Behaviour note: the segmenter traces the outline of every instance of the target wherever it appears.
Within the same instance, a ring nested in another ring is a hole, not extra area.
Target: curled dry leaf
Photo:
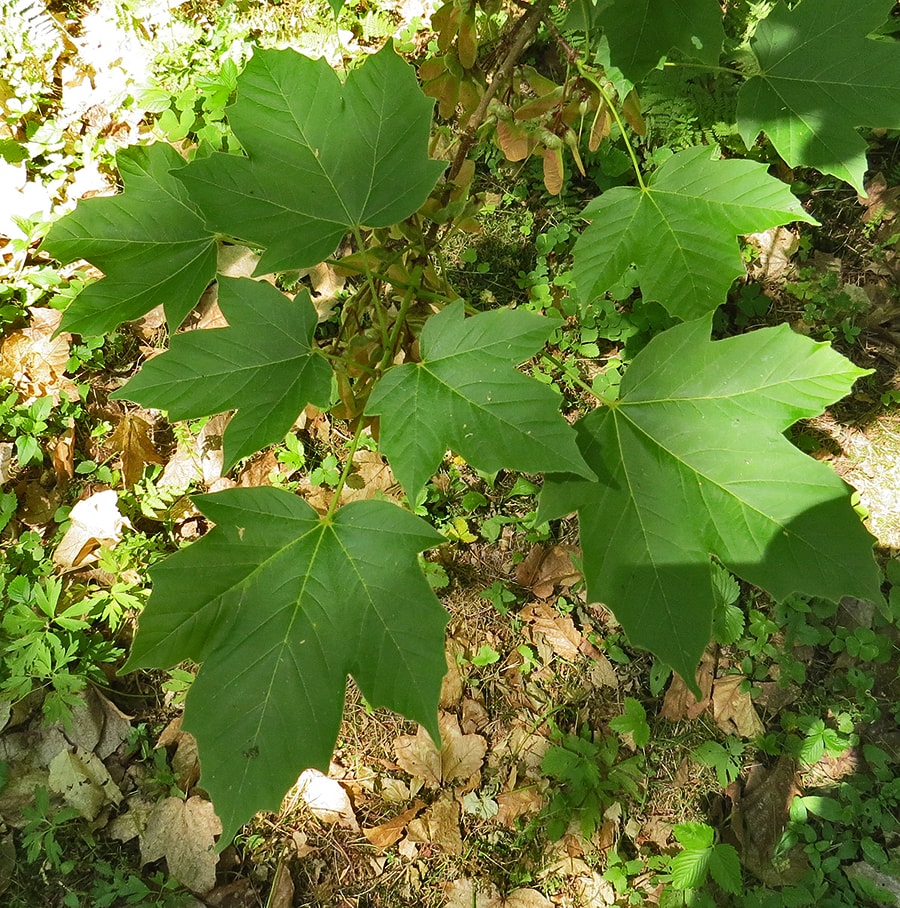
[[[69,358],[70,334],[64,332],[54,338],[53,334],[59,325],[63,313],[56,310],[31,307],[29,311],[32,317],[31,326],[9,334],[0,344],[0,378],[9,379],[21,396],[20,403],[27,405],[42,397],[51,397],[54,404],[58,404],[62,395],[74,401],[79,396],[76,384],[64,374]]]
[[[145,864],[165,857],[171,875],[183,885],[195,893],[209,892],[215,884],[215,870],[218,860],[215,847],[215,837],[222,833],[222,826],[211,803],[195,796],[184,801],[174,797],[167,798],[157,804],[140,839],[141,863]]]
[[[102,546],[112,548],[120,541],[124,528],[132,525],[118,510],[118,496],[114,490],[104,490],[76,503],[69,515],[71,524],[53,555],[53,562],[64,570],[73,570],[97,559],[96,550]]]

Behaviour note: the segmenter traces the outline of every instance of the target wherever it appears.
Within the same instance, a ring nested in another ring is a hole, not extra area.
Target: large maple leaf
[[[446,164],[429,159],[427,151],[433,104],[420,90],[413,69],[400,59],[389,44],[350,73],[343,85],[325,59],[312,60],[292,51],[257,50],[239,78],[237,102],[228,109],[228,121],[248,157],[219,153],[195,161],[180,175],[211,227],[230,235],[238,228],[241,240],[265,248],[256,274],[312,266],[330,255],[348,231],[359,226],[382,227],[396,223],[416,211],[426,199]]]
[[[601,480],[593,483],[571,478],[547,477],[539,509],[543,519],[578,511],[588,595],[610,606],[634,643],[646,647],[689,680],[710,637],[714,600],[711,559],[715,557],[736,574],[780,599],[797,592],[833,599],[850,594],[875,601],[880,599],[880,575],[871,553],[873,541],[849,505],[849,488],[826,466],[802,454],[781,434],[798,419],[815,415],[849,391],[855,379],[864,373],[825,344],[815,343],[782,326],[711,343],[709,318],[681,324],[655,337],[633,361],[623,379],[619,402],[588,414],[577,426],[582,454]]]
[[[721,7],[717,0],[616,0],[602,11],[597,16],[609,41],[611,63],[616,66],[632,81],[638,81],[659,63],[661,58],[675,47],[686,57],[700,60],[708,64],[717,64],[724,38]]]
[[[64,313],[61,330],[94,336],[111,332],[123,322],[136,319],[162,303],[171,329],[177,327],[196,303],[216,272],[216,240],[189,200],[186,189],[173,174],[186,163],[172,147],[159,143],[151,146],[135,146],[118,152],[117,163],[125,191],[116,196],[81,200],[75,210],[54,223],[42,247],[62,263],[84,258],[104,272],[105,277],[84,289]]]
[[[632,265],[636,265],[643,298],[662,303],[673,316],[687,320],[701,316],[722,304],[734,279],[745,272],[736,237],[798,220],[815,223],[786,185],[768,175],[765,165],[743,160],[713,160],[711,148],[700,146],[683,150],[669,158],[653,176],[646,188],[618,187],[604,193],[588,205],[583,214],[592,221],[575,245],[573,273],[581,301],[587,304],[615,284]]]
[[[282,439],[308,402],[327,407],[330,397],[331,367],[311,347],[318,316],[305,290],[291,300],[269,284],[245,279],[219,278],[219,305],[229,327],[192,331],[173,336],[169,351],[146,362],[139,373],[112,396],[167,410],[172,420],[191,419],[237,409],[223,436],[225,471],[236,461]]]
[[[573,430],[559,412],[559,398],[549,387],[518,372],[514,367],[541,348],[553,330],[552,321],[525,310],[497,310],[465,318],[462,301],[455,302],[427,321],[420,338],[421,361],[395,366],[378,381],[368,402],[367,412],[381,415],[380,445],[411,501],[438,467],[447,448],[457,452],[474,467],[489,473],[503,468],[531,472],[564,469],[586,476],[593,476],[580,455]]]
[[[188,659],[202,664],[187,698],[183,725],[197,737],[202,771],[201,784],[210,794],[223,825],[223,844],[258,810],[275,811],[303,769],[312,767],[327,771],[341,720],[347,675],[352,675],[369,705],[389,707],[420,723],[438,740],[437,708],[442,678],[446,670],[443,637],[447,616],[418,566],[417,553],[441,543],[444,538],[425,522],[390,503],[370,500],[347,505],[325,520],[297,496],[271,488],[252,488],[195,497],[195,504],[217,526],[202,539],[150,570],[154,590],[144,611],[125,671],[143,667],[168,667]]]
[[[900,49],[895,41],[871,40],[866,36],[887,20],[894,0],[860,0],[851,4],[840,0],[804,0],[791,11],[783,1],[759,25],[751,44],[761,71],[743,85],[739,93],[737,114],[740,133],[749,146],[764,131],[783,159],[791,166],[808,166],[846,181],[864,195],[863,177],[867,168],[865,140],[856,132],[856,126],[900,128]]]

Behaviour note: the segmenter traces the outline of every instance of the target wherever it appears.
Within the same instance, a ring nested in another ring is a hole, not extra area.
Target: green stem
[[[443,295],[417,287],[409,283],[395,279],[383,275],[378,278],[385,283],[401,290],[414,289],[418,295],[423,299],[439,303],[448,304],[454,300]],[[366,275],[366,269],[347,264],[344,260],[326,259],[325,263],[333,267],[338,267],[345,270],[352,271],[357,274]]]
[[[546,351],[541,351],[539,356],[566,374],[575,384],[602,404],[608,406],[615,406],[616,402],[607,398],[600,394],[583,380],[578,373],[573,370],[569,365]]]
[[[386,347],[389,340],[389,332],[386,315],[381,304],[375,283],[375,279],[370,267],[360,231],[357,225],[353,225],[353,234],[358,249],[363,255],[364,274],[370,291],[372,302],[382,336],[382,344]]]
[[[738,76],[742,78],[746,78],[745,74],[739,70],[734,68],[715,65],[697,63],[681,62],[667,62],[663,63],[665,67],[676,67],[700,69],[705,71],[725,73]]]
[[[339,507],[340,496],[353,465],[353,459],[359,444],[364,427],[364,420],[360,417],[357,422],[355,433],[351,441],[347,458],[336,486],[327,513],[323,519],[327,521],[331,519],[334,513]]]
[[[391,365],[396,355],[400,336],[413,300],[416,294],[416,284],[414,283],[406,291],[392,329],[388,344],[385,348],[383,356],[376,371],[381,374]],[[414,281],[420,282],[423,268],[417,265],[413,273]]]
[[[602,85],[579,59],[575,63],[580,75],[596,87],[613,117],[619,129],[631,160],[638,183],[642,191],[647,189],[635,151],[628,137],[624,123],[610,97]]]

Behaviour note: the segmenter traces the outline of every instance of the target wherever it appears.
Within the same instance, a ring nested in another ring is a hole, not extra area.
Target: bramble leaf
[[[366,412],[381,415],[380,445],[396,476],[412,501],[437,469],[448,447],[474,467],[487,473],[503,469],[537,472],[564,469],[585,476],[594,476],[579,454],[573,430],[559,412],[559,397],[547,386],[518,372],[514,366],[533,355],[547,340],[554,327],[551,321],[526,310],[494,310],[465,319],[462,301],[454,302],[428,321],[420,337],[421,362],[404,364],[391,369],[375,385]]]
[[[638,81],[659,63],[660,59],[673,48],[680,50],[684,56],[714,65],[718,63],[724,36],[721,5],[716,0],[615,0],[598,15],[609,42],[611,63],[616,66],[632,81]]]
[[[444,541],[426,522],[388,502],[370,500],[348,504],[324,520],[299,497],[265,486],[194,497],[196,505],[216,526],[207,536],[150,570],[154,590],[143,614],[125,671],[146,667],[168,667],[185,660],[203,663],[187,697],[183,726],[197,737],[202,768],[201,784],[209,792],[224,828],[221,844],[229,842],[240,825],[260,810],[277,810],[285,794],[306,767],[327,771],[341,720],[347,674],[352,675],[369,704],[391,708],[421,724],[438,741],[437,710],[441,682],[446,669],[443,638],[447,617],[418,566],[417,554]]]
[[[173,336],[169,351],[146,362],[139,373],[111,397],[132,400],[144,406],[167,410],[171,420],[191,419],[237,409],[223,436],[225,469],[266,446],[281,441],[308,402],[324,407],[329,404],[331,369],[327,362],[315,353],[311,346],[318,316],[305,290],[291,300],[268,283],[221,277],[219,283],[219,305],[230,327],[191,331]]]
[[[593,220],[576,243],[574,251],[574,277],[582,302],[586,305],[613,285],[635,264],[644,300],[661,302],[673,316],[687,320],[704,315],[722,304],[733,281],[745,271],[736,237],[798,220],[815,223],[785,185],[767,174],[765,165],[743,160],[712,160],[712,149],[700,145],[680,152],[668,159],[653,176],[647,188],[619,187],[609,190],[589,204],[583,214]]]
[[[116,158],[125,190],[120,195],[81,200],[75,210],[54,223],[42,247],[63,264],[83,257],[103,272],[106,277],[86,287],[64,313],[60,330],[95,336],[111,332],[123,322],[138,318],[163,303],[170,329],[179,326],[216,273],[216,241],[188,199],[186,189],[172,173],[185,166],[185,160],[170,146],[160,143],[121,149]]]
[[[895,41],[870,40],[867,36],[887,20],[893,5],[892,0],[860,0],[851,4],[838,0],[804,0],[791,11],[783,1],[759,25],[750,44],[761,71],[740,88],[737,113],[740,134],[749,146],[764,131],[782,158],[792,167],[812,167],[846,181],[864,196],[863,176],[867,168],[865,139],[856,132],[857,126],[900,128],[900,50]]]
[[[835,600],[846,594],[880,602],[880,576],[872,555],[872,539],[850,507],[848,488],[828,467],[802,454],[782,434],[794,421],[815,415],[845,394],[863,373],[825,344],[811,342],[782,325],[711,343],[708,317],[677,326],[655,337],[635,358],[623,378],[619,402],[590,413],[576,425],[582,454],[601,480],[591,483],[572,477],[548,477],[543,488],[539,515],[545,520],[578,510],[588,597],[610,606],[634,644],[647,648],[689,681],[710,638],[716,599],[711,559],[714,555],[732,572],[781,599],[796,591]]]
[[[418,210],[432,189],[446,164],[429,159],[427,151],[433,104],[420,90],[413,70],[388,45],[350,73],[343,85],[325,59],[312,60],[292,51],[257,50],[238,80],[238,99],[228,110],[228,122],[248,156],[219,153],[192,162],[180,176],[211,227],[265,250],[255,274],[312,266],[329,256],[352,227],[388,227]]]

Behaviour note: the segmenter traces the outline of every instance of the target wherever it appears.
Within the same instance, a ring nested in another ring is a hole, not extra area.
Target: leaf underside
[[[900,49],[895,41],[872,40],[866,36],[886,21],[894,4],[891,0],[860,0],[851,4],[838,0],[805,0],[790,11],[783,1],[760,23],[750,45],[762,71],[743,85],[738,96],[737,118],[740,134],[749,146],[764,131],[782,158],[792,167],[808,166],[846,181],[864,195],[863,177],[867,168],[866,143],[856,127],[900,128]]]
[[[581,300],[586,305],[613,286],[632,265],[636,265],[643,298],[662,303],[673,316],[686,320],[702,316],[723,304],[733,280],[746,272],[736,237],[794,221],[815,223],[786,185],[768,175],[765,165],[743,160],[712,160],[712,148],[700,146],[683,150],[667,160],[654,175],[646,190],[621,186],[608,191],[587,206],[583,214],[592,220],[575,245],[573,273]]]
[[[144,406],[167,410],[171,420],[191,419],[237,409],[223,436],[225,471],[237,461],[282,440],[308,402],[326,408],[330,399],[331,367],[311,349],[318,316],[305,290],[291,300],[268,283],[245,279],[219,278],[219,306],[228,323],[228,328],[189,331],[173,337],[169,351],[146,362],[139,373],[111,397],[132,400]]]
[[[825,344],[816,344],[783,326],[710,343],[708,318],[674,327],[653,339],[628,368],[617,404],[591,413],[577,425],[582,453],[602,481],[592,483],[569,477],[547,477],[541,498],[541,516],[548,519],[578,510],[588,596],[610,606],[634,644],[647,648],[689,680],[710,638],[715,601],[711,557],[715,557],[738,576],[781,599],[796,592],[833,599],[850,594],[876,601],[880,599],[879,572],[872,556],[872,540],[850,507],[848,487],[826,466],[806,457],[781,434],[798,419],[813,416],[850,391],[853,381],[863,373]]]
[[[232,236],[237,226],[241,241],[266,248],[255,274],[313,266],[332,254],[348,231],[362,226],[383,227],[399,222],[420,208],[446,164],[429,159],[427,149],[433,103],[420,90],[413,70],[388,45],[350,73],[343,85],[325,59],[312,60],[294,52],[258,49],[239,78],[237,102],[228,109],[228,122],[248,157],[219,153],[194,161],[179,175],[212,228]]]
[[[380,445],[411,501],[437,469],[446,450],[451,448],[475,468],[490,473],[502,468],[532,472],[563,468],[582,475],[593,476],[579,453],[572,428],[559,413],[559,397],[545,385],[518,372],[513,366],[533,355],[545,343],[553,329],[552,321],[525,310],[497,310],[466,318],[461,300],[448,306],[427,322],[420,339],[421,362],[395,366],[379,380],[372,392],[366,412],[381,415]]]
[[[388,707],[422,724],[437,741],[437,704],[445,670],[444,633],[447,616],[418,566],[417,554],[444,541],[429,524],[389,503],[373,500],[351,503],[324,520],[296,495],[264,486],[195,497],[198,508],[217,526],[205,537],[152,569],[153,593],[141,617],[131,655],[123,671],[144,667],[168,667],[186,659],[202,663],[186,704],[184,726],[196,736],[202,759],[202,783],[211,796],[223,824],[223,844],[258,810],[275,811],[303,769],[314,767],[327,772],[342,715],[346,678],[351,674],[370,705]]]
[[[81,200],[75,210],[54,224],[41,247],[63,263],[85,258],[106,275],[83,290],[62,316],[61,330],[92,336],[107,334],[126,321],[137,319],[162,304],[171,330],[180,325],[216,273],[216,241],[188,199],[187,192],[173,172],[185,166],[185,160],[170,146],[159,143],[122,149],[117,156],[117,164],[125,190],[117,196]]]

